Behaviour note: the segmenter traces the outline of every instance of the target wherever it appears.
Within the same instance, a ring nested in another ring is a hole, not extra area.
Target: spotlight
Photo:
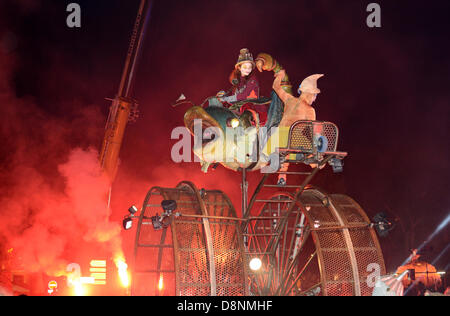
[[[254,258],[252,259],[251,260],[249,264],[250,268],[250,269],[254,271],[258,271],[261,268],[262,264],[261,260],[258,258]]]
[[[160,216],[157,213],[156,216],[151,217],[152,225],[154,229],[155,230],[159,230],[163,228],[162,220]]]
[[[381,212],[375,215],[372,220],[375,221],[369,225],[375,228],[380,237],[386,237],[391,230],[394,229],[395,225],[387,219],[387,215]]]
[[[344,164],[342,159],[334,158],[332,159],[331,159],[329,163],[332,167],[333,172],[336,173],[341,173],[343,172],[343,168]]]
[[[237,128],[240,124],[239,119],[235,118],[228,118],[227,121],[227,125],[228,127]]]
[[[162,207],[166,214],[170,215],[171,213],[177,209],[177,204],[175,200],[163,200],[161,203],[161,207]]]
[[[128,212],[132,215],[134,215],[138,210],[136,206],[132,205],[128,210]]]
[[[126,231],[127,230],[131,229],[132,225],[132,218],[127,216],[123,220],[123,227]]]

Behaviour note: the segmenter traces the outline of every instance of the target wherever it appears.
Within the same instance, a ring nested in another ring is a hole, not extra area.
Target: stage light
[[[177,209],[177,204],[175,200],[164,200],[161,202],[161,206],[165,212],[165,213],[170,215],[171,213]]]
[[[382,212],[377,214],[373,217],[373,221],[370,225],[371,228],[372,226],[376,230],[380,237],[386,237],[391,230],[395,227],[388,219],[386,215]]]
[[[138,210],[136,206],[132,205],[128,210],[131,215],[134,215]]]
[[[152,227],[153,225],[154,230],[159,230],[163,228],[163,226],[161,218],[157,213],[156,216],[151,217]]]
[[[123,220],[123,227],[126,231],[127,230],[131,229],[132,225],[132,218],[128,217],[125,217]]]
[[[237,128],[240,124],[239,119],[235,118],[228,118],[227,121],[227,125],[228,127]]]
[[[343,171],[343,169],[344,163],[342,159],[334,158],[332,159],[331,159],[329,163],[332,167],[333,173],[342,173]]]
[[[249,264],[251,270],[256,271],[260,270],[260,269],[262,265],[262,261],[258,258],[255,258],[251,259],[251,260]]]

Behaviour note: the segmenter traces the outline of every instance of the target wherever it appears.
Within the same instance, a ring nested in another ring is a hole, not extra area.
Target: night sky
[[[269,53],[284,66],[295,89],[304,78],[315,73],[326,74],[318,83],[322,91],[314,105],[318,119],[336,123],[340,129],[339,150],[348,152],[343,174],[333,174],[329,166],[312,182],[328,192],[347,194],[360,204],[370,217],[381,211],[400,221],[389,237],[380,240],[388,269],[395,269],[409,254],[409,249],[420,245],[449,214],[450,196],[449,138],[450,96],[449,21],[450,1],[377,1],[381,6],[381,28],[369,28],[366,23],[368,1],[307,0],[240,0],[208,1],[154,0],[132,96],[140,103],[140,119],[126,128],[118,176],[113,188],[113,220],[120,221],[130,204],[141,205],[148,189],[155,185],[173,187],[182,180],[193,180],[199,188],[220,189],[229,195],[239,212],[239,174],[220,167],[203,176],[198,163],[175,164],[170,157],[171,146],[177,141],[169,139],[172,129],[183,124],[183,115],[187,107],[172,108],[170,104],[182,93],[195,103],[200,103],[207,97],[229,88],[228,76],[233,68],[241,48],[248,47],[255,57],[260,52]],[[42,175],[57,190],[61,185],[56,166],[65,161],[71,148],[100,148],[110,103],[104,99],[116,94],[139,2],[119,0],[74,1],[0,0],[0,66],[9,68],[8,72],[0,71],[4,84],[0,88],[14,96],[14,108],[2,114],[2,123],[14,116],[26,130],[19,129],[13,134],[2,127],[1,179],[2,197],[11,189],[12,166],[19,141],[27,150],[23,163]],[[425,258],[431,262],[449,244],[449,226],[428,243]],[[69,2],[79,2],[82,12],[81,28],[68,28],[66,7]],[[258,73],[263,95],[269,96],[273,78],[272,73]],[[434,265],[444,270],[450,260],[448,251]],[[250,193],[256,186],[260,173],[250,174]],[[131,242],[135,235],[131,233],[123,237]],[[64,136],[52,142],[58,132]]]

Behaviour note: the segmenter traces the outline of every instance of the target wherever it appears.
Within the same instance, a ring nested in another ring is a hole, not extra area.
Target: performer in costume
[[[209,106],[223,106],[222,102],[234,103],[245,100],[258,99],[260,95],[260,89],[258,80],[253,70],[255,69],[255,63],[252,55],[247,48],[242,48],[240,52],[235,68],[230,76],[230,81],[233,86],[230,92],[228,93],[221,91],[216,95],[218,96],[209,99]]]
[[[312,105],[315,101],[320,91],[317,87],[317,80],[323,76],[322,74],[317,74],[310,76],[303,80],[297,92],[301,95],[297,98],[287,92],[282,88],[281,81],[286,75],[284,70],[280,70],[275,76],[276,77],[272,87],[284,104],[284,114],[279,124],[278,133],[279,147],[286,147],[288,138],[289,129],[293,123],[299,120],[316,120],[316,114]],[[280,174],[278,180],[278,185],[286,185],[286,174]],[[279,171],[284,172],[288,170],[289,165],[288,163],[284,163]]]

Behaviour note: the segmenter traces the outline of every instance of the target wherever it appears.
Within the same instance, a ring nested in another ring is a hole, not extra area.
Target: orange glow
[[[90,265],[92,267],[98,267],[96,268],[100,267],[105,268],[106,266],[106,260],[91,260]]]
[[[55,281],[50,281],[48,284],[48,288],[51,290],[53,290],[57,288],[57,282]]]
[[[406,270],[414,270],[415,276],[417,282],[422,282],[426,287],[430,287],[438,285],[442,282],[441,277],[437,272],[436,268],[430,264],[425,262],[415,261],[415,262],[407,264],[398,268],[395,274],[399,275]],[[407,287],[413,283],[414,281],[409,278],[407,274],[402,280],[404,286]]]
[[[83,285],[80,279],[82,278],[78,278],[76,279],[71,275],[68,276],[68,280],[69,284],[73,287],[73,295],[76,296],[83,296],[87,295],[87,293],[86,289]],[[50,287],[50,282],[49,284],[49,289]],[[52,291],[54,290],[52,289],[51,289]]]
[[[91,260],[90,265],[90,277],[94,279],[93,283],[91,284],[101,285],[105,285],[106,283],[106,260]]]
[[[90,276],[96,280],[105,280],[106,278],[106,273],[91,273],[91,275]]]
[[[85,288],[81,283],[82,282],[76,282],[74,285],[74,295],[77,296],[84,296],[88,293],[87,292]]]
[[[125,261],[125,259],[121,256],[120,255],[115,259],[115,263],[117,267],[120,281],[123,287],[128,287],[130,284],[129,276],[128,269],[127,271],[128,266]]]
[[[100,285],[106,285],[106,280],[96,280],[91,284]]]
[[[163,275],[161,274],[159,279],[158,286],[159,291],[163,290],[164,285],[163,282]]]

